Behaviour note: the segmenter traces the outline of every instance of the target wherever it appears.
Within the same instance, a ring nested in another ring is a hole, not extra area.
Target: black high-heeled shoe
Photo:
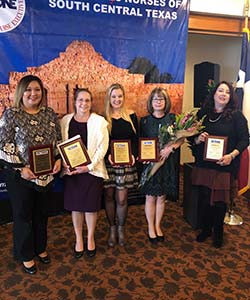
[[[75,250],[75,245],[74,248],[74,257],[78,259],[82,257],[84,252],[84,250],[80,251]]]
[[[150,243],[156,245],[158,242],[157,236],[153,238],[151,238],[148,234],[148,239]]]
[[[35,263],[34,264],[34,265],[30,267],[26,267],[23,263],[23,268],[25,272],[31,275],[35,274],[37,271],[37,269]]]
[[[157,241],[159,242],[163,242],[165,238],[164,239],[164,235],[161,236],[157,235]]]
[[[96,254],[96,248],[92,250],[87,249],[86,251],[86,255],[89,257],[94,257]]]

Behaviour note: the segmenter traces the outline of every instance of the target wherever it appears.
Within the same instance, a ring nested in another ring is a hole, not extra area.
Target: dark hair
[[[76,112],[75,102],[76,102],[78,96],[81,92],[85,92],[89,94],[90,96],[91,103],[93,101],[93,97],[92,94],[88,88],[78,88],[74,90],[74,111]]]
[[[220,81],[214,88],[211,92],[207,97],[205,101],[204,100],[203,108],[208,116],[208,117],[212,117],[215,111],[214,108],[215,108],[214,101],[214,96],[217,90],[220,86],[220,85],[224,84],[228,86],[230,94],[229,102],[226,105],[223,111],[222,116],[224,118],[229,118],[230,120],[232,112],[236,110],[238,106],[237,97],[237,96],[232,85],[229,82],[225,81]]]
[[[14,98],[14,104],[13,106],[18,108],[22,106],[23,104],[23,100],[22,102],[23,95],[27,88],[30,83],[30,82],[35,81],[39,83],[42,93],[42,99],[39,105],[40,108],[46,101],[46,93],[42,82],[40,78],[36,76],[32,75],[28,75],[23,77],[22,77],[20,81],[18,83],[15,91]]]
[[[167,113],[170,111],[171,107],[171,103],[170,98],[166,90],[160,87],[157,87],[152,90],[149,96],[147,103],[147,109],[150,114],[152,114],[154,111],[152,104],[153,99],[154,95],[162,95],[165,100],[165,105],[164,112]]]

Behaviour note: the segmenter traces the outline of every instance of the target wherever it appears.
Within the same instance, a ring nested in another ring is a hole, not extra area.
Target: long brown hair
[[[214,100],[214,96],[218,88],[223,84],[227,85],[230,94],[229,101],[226,105],[222,113],[222,117],[227,119],[231,119],[232,112],[238,109],[238,101],[237,96],[232,85],[232,84],[226,81],[220,81],[214,88],[208,96],[204,102],[203,108],[208,116],[209,117],[213,116],[214,112],[214,106],[215,108]]]

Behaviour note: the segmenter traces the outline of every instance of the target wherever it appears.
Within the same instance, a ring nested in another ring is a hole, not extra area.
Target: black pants
[[[19,261],[28,261],[32,260],[34,256],[46,251],[47,241],[48,202],[48,192],[37,192],[34,188],[26,187],[21,181],[7,176],[6,179],[7,188],[10,198],[13,214],[13,226],[14,258]]]

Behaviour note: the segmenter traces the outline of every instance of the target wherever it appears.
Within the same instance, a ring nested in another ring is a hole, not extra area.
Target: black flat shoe
[[[30,267],[26,267],[23,263],[23,268],[25,272],[31,275],[35,274],[37,271],[36,265],[34,263],[34,265]]]
[[[161,236],[157,235],[157,241],[159,242],[163,242],[164,240],[164,235]]]
[[[155,245],[159,242],[158,241],[157,237],[153,238],[151,238],[148,234],[148,239],[150,243]]]
[[[48,254],[44,257],[42,257],[38,255],[38,257],[41,263],[42,262],[44,264],[48,264],[52,261],[51,260]]]
[[[86,251],[86,255],[89,257],[94,257],[96,254],[96,248],[92,250],[87,249]]]

